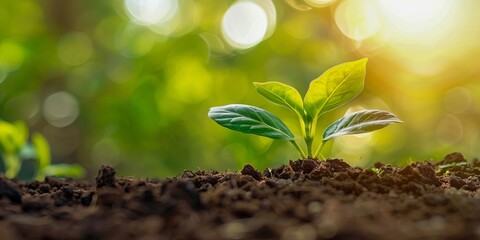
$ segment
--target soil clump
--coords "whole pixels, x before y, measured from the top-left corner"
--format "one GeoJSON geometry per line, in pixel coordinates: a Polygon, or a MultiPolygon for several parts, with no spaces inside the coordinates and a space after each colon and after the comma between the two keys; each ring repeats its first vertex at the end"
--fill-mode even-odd
{"type": "Polygon", "coordinates": [[[102,166],[94,183],[82,180],[69,180],[48,177],[43,181],[25,182],[0,176],[0,239],[116,239],[197,239],[201,240],[224,239],[303,239],[307,240],[324,239],[480,239],[480,161],[474,160],[469,162],[459,153],[451,153],[439,162],[415,162],[402,168],[376,162],[374,169],[355,168],[340,159],[330,159],[323,161],[309,159],[293,161],[286,165],[260,172],[248,164],[240,172],[186,171],[176,177],[163,179],[145,179],[117,177],[112,166],[102,166]]]}

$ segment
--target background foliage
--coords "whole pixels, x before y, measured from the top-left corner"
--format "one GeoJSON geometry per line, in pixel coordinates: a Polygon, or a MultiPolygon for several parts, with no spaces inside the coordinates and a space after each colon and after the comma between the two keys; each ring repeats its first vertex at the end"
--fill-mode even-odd
{"type": "Polygon", "coordinates": [[[113,164],[122,175],[169,176],[177,174],[184,169],[239,169],[244,163],[252,163],[258,168],[273,166],[300,157],[287,142],[273,142],[268,139],[228,131],[216,125],[207,115],[209,107],[234,103],[242,103],[260,106],[285,119],[287,124],[298,135],[295,116],[286,109],[267,102],[254,91],[253,81],[280,81],[296,87],[304,95],[310,81],[332,66],[342,62],[368,57],[366,85],[361,96],[319,123],[323,128],[346,113],[365,108],[389,110],[406,122],[371,134],[341,137],[325,147],[326,155],[344,158],[353,165],[369,166],[376,161],[401,164],[413,159],[439,158],[452,151],[461,151],[469,158],[479,156],[480,89],[477,40],[480,35],[478,1],[378,1],[328,0],[246,1],[256,6],[247,7],[226,21],[226,11],[240,1],[142,0],[142,7],[128,0],[86,1],[62,0],[0,0],[0,116],[5,121],[25,120],[32,130],[44,134],[50,143],[54,162],[80,163],[92,172],[103,164],[113,164]]]}

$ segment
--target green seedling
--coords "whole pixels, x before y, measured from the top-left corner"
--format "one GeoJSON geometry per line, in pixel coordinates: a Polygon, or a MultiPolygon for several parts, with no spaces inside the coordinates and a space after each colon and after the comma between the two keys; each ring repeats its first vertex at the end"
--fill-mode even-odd
{"type": "Polygon", "coordinates": [[[304,140],[306,144],[306,154],[302,149],[289,129],[278,117],[263,109],[253,106],[241,104],[234,104],[210,108],[208,116],[220,125],[235,131],[267,137],[274,139],[286,140],[292,143],[299,152],[303,158],[318,158],[326,142],[336,137],[352,134],[357,134],[375,131],[393,123],[403,122],[390,112],[379,110],[363,110],[349,114],[336,121],[325,129],[322,140],[314,153],[312,149],[317,123],[321,116],[347,103],[359,95],[363,88],[366,71],[367,58],[345,63],[333,67],[324,72],[321,76],[311,82],[308,91],[303,99],[297,90],[291,86],[278,82],[254,83],[257,92],[273,103],[284,106],[291,110],[297,115],[304,140]]]}
{"type": "Polygon", "coordinates": [[[384,171],[384,169],[376,168],[377,167],[372,167],[371,170],[378,176],[382,175],[384,171]]]}
{"type": "Polygon", "coordinates": [[[36,151],[37,159],[37,170],[36,174],[35,179],[39,180],[43,179],[47,176],[67,177],[80,178],[85,175],[85,169],[78,164],[67,164],[63,163],[57,164],[51,164],[51,159],[50,148],[47,140],[43,135],[35,132],[32,136],[32,143],[36,151]]]}
{"type": "Polygon", "coordinates": [[[467,164],[467,162],[453,162],[451,163],[446,164],[442,165],[440,165],[439,164],[438,169],[446,169],[458,166],[460,167],[462,166],[466,166],[467,164]]]}
{"type": "Polygon", "coordinates": [[[0,152],[1,156],[4,161],[5,175],[8,178],[13,178],[17,176],[21,169],[23,159],[29,158],[31,157],[37,159],[37,167],[34,179],[41,180],[46,176],[71,177],[79,178],[84,176],[85,172],[84,168],[77,164],[51,164],[50,147],[45,137],[39,133],[34,133],[31,138],[31,142],[28,141],[29,132],[26,124],[22,121],[18,121],[13,124],[0,120],[0,152]]]}
{"type": "Polygon", "coordinates": [[[15,177],[21,169],[21,161],[20,154],[28,139],[28,128],[24,122],[18,121],[12,124],[8,122],[0,121],[0,153],[4,162],[5,174],[6,177],[11,178],[15,177]]]}

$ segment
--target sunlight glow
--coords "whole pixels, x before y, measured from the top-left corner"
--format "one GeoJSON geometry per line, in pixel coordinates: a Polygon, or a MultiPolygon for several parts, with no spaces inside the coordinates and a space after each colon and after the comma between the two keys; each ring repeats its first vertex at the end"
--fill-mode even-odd
{"type": "Polygon", "coordinates": [[[329,5],[333,3],[334,2],[336,1],[334,0],[305,0],[306,2],[312,6],[317,7],[324,7],[329,5]]]}
{"type": "Polygon", "coordinates": [[[340,5],[336,8],[335,13],[335,21],[338,27],[343,34],[352,39],[358,41],[362,41],[374,35],[380,28],[380,23],[378,13],[376,6],[369,1],[346,0],[340,3],[340,5]]]}
{"type": "Polygon", "coordinates": [[[407,33],[418,34],[427,34],[439,27],[441,27],[451,12],[453,3],[453,0],[420,0],[422,1],[414,0],[379,0],[378,2],[381,9],[385,14],[386,18],[400,31],[407,33]]]}
{"type": "Polygon", "coordinates": [[[473,3],[466,1],[440,0],[366,0],[362,1],[344,0],[337,5],[334,14],[335,22],[342,34],[355,41],[351,41],[351,47],[362,54],[368,56],[378,55],[401,67],[405,72],[413,74],[419,78],[429,78],[443,73],[449,67],[455,63],[455,59],[464,54],[470,54],[468,49],[475,45],[476,39],[475,35],[479,33],[477,25],[476,14],[473,3]]]}

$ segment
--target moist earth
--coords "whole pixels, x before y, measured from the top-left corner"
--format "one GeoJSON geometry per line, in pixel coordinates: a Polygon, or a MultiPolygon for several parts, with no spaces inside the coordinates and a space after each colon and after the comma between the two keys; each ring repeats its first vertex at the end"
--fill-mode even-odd
{"type": "Polygon", "coordinates": [[[0,240],[21,239],[203,239],[362,239],[480,239],[480,164],[478,160],[468,161],[459,153],[451,153],[439,162],[415,162],[401,168],[377,162],[372,170],[354,167],[339,159],[330,159],[323,161],[309,159],[292,161],[288,164],[260,172],[248,164],[240,172],[186,171],[176,177],[163,179],[145,179],[116,177],[114,169],[110,166],[102,166],[94,182],[47,177],[44,181],[25,182],[0,176],[0,240]]]}

